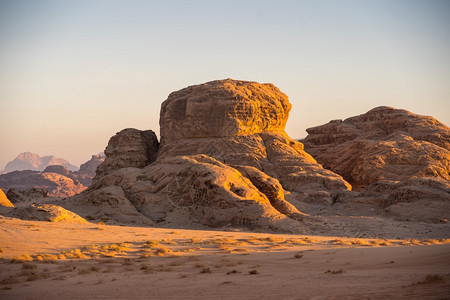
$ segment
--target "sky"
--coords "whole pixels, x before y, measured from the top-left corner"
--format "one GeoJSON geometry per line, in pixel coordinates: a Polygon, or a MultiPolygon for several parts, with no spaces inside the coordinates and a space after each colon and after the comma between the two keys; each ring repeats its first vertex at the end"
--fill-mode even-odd
{"type": "Polygon", "coordinates": [[[143,0],[0,0],[0,170],[20,153],[26,151],[65,158],[78,166],[105,149],[110,137],[124,128],[151,129],[159,135],[159,107],[170,93],[188,86],[225,78],[273,83],[288,96],[293,107],[285,130],[293,139],[307,136],[305,129],[363,113],[377,106],[387,105],[434,117],[446,124],[450,125],[450,0],[332,0],[328,1],[248,0],[161,1],[143,0]]]}

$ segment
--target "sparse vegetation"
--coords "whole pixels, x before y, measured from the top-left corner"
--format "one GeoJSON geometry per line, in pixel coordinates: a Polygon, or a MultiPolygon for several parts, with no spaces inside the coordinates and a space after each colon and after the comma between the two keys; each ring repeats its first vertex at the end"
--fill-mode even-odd
{"type": "Polygon", "coordinates": [[[20,263],[33,261],[33,258],[28,254],[24,254],[19,256],[13,257],[10,260],[11,263],[20,263]]]}
{"type": "Polygon", "coordinates": [[[299,253],[296,253],[294,256],[294,258],[299,259],[303,257],[303,254],[299,253]]]}
{"type": "Polygon", "coordinates": [[[346,272],[341,269],[337,270],[332,270],[328,269],[325,273],[328,273],[333,275],[345,273],[343,272],[346,272]]]}
{"type": "Polygon", "coordinates": [[[252,270],[251,270],[247,273],[250,275],[255,275],[259,274],[258,270],[254,269],[252,270]]]}
{"type": "Polygon", "coordinates": [[[445,281],[443,276],[439,274],[427,274],[424,280],[418,282],[415,284],[428,284],[444,282],[445,281]]]}
{"type": "Polygon", "coordinates": [[[204,273],[208,274],[212,273],[212,272],[209,267],[205,267],[201,269],[200,273],[204,273]]]}

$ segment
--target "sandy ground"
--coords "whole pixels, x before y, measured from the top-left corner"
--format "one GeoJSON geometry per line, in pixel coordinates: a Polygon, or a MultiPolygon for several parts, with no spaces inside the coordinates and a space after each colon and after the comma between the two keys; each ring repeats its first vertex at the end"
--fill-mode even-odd
{"type": "Polygon", "coordinates": [[[340,238],[325,236],[286,235],[228,231],[186,230],[86,224],[71,224],[29,221],[0,217],[0,299],[222,299],[450,299],[450,240],[397,240],[340,238]]]}

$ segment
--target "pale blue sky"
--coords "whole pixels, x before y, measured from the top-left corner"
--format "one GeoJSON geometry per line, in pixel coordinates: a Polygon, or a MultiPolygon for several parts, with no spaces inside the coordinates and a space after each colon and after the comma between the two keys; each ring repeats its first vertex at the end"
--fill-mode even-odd
{"type": "Polygon", "coordinates": [[[0,0],[0,141],[0,170],[20,152],[29,151],[44,155],[52,154],[66,158],[78,165],[103,150],[112,135],[124,128],[152,129],[159,134],[159,107],[171,91],[212,80],[229,78],[273,83],[288,95],[293,106],[287,128],[288,134],[294,138],[304,138],[306,128],[325,123],[332,119],[344,118],[363,113],[377,106],[386,105],[407,109],[419,114],[431,115],[448,125],[450,120],[450,1],[381,0],[351,1],[245,1],[193,1],[80,0],[74,1],[0,0]]]}

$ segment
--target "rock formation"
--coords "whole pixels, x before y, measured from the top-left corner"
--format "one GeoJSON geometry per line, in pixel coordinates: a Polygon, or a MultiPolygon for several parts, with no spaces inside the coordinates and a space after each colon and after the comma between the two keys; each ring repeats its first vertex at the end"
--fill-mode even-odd
{"type": "Polygon", "coordinates": [[[388,107],[377,107],[364,114],[343,120],[335,120],[323,125],[307,129],[308,135],[303,141],[306,150],[310,153],[325,167],[341,175],[353,185],[360,193],[341,198],[338,202],[371,203],[376,207],[381,207],[388,216],[403,220],[437,222],[447,222],[450,218],[450,131],[448,127],[432,117],[418,115],[407,111],[388,107]]]}
{"type": "Polygon", "coordinates": [[[287,230],[304,226],[298,221],[311,222],[309,218],[284,199],[284,190],[299,192],[299,197],[316,199],[321,198],[331,202],[333,193],[347,193],[352,187],[340,176],[323,168],[308,154],[303,149],[303,145],[287,136],[284,130],[291,106],[286,96],[271,84],[229,80],[211,82],[186,88],[171,94],[161,107],[161,145],[159,145],[153,132],[130,129],[123,130],[112,137],[105,151],[106,159],[97,169],[97,174],[88,190],[64,204],[79,213],[87,205],[97,206],[98,213],[94,217],[101,218],[102,214],[109,218],[115,218],[121,207],[125,210],[123,215],[139,215],[152,222],[166,224],[182,219],[210,226],[236,225],[287,230]]]}
{"type": "MultiPolygon", "coordinates": [[[[48,191],[48,194],[44,196],[61,197],[66,197],[75,195],[87,188],[76,180],[60,174],[51,172],[46,172],[32,171],[26,170],[28,171],[16,171],[1,175],[0,176],[0,187],[5,190],[13,188],[23,196],[35,199],[37,194],[33,192],[37,189],[48,191]]],[[[62,172],[67,169],[57,168],[62,172]]]]}
{"type": "Polygon", "coordinates": [[[102,163],[103,163],[105,159],[105,155],[103,154],[99,154],[97,155],[92,155],[91,159],[83,164],[81,164],[80,169],[77,171],[73,173],[75,178],[82,184],[87,187],[90,185],[95,175],[97,167],[102,163]]]}
{"type": "Polygon", "coordinates": [[[78,169],[77,167],[71,164],[66,160],[62,158],[58,158],[52,155],[50,156],[44,156],[42,157],[37,154],[28,152],[25,152],[18,155],[15,159],[11,161],[6,164],[5,169],[2,173],[6,173],[14,171],[31,170],[39,171],[43,171],[46,167],[54,165],[61,165],[65,167],[71,171],[77,171],[78,169]]]}
{"type": "Polygon", "coordinates": [[[105,150],[106,160],[100,164],[96,170],[96,177],[93,179],[101,177],[121,168],[131,167],[142,168],[155,161],[159,146],[159,143],[155,134],[152,130],[141,131],[133,128],[129,128],[121,131],[111,138],[105,150]]]}
{"type": "Polygon", "coordinates": [[[25,206],[10,208],[0,208],[1,214],[8,217],[17,218],[25,220],[45,221],[52,222],[77,223],[87,223],[87,221],[78,215],[63,208],[62,207],[50,204],[33,204],[25,206]]]}
{"type": "Polygon", "coordinates": [[[29,170],[19,171],[15,171],[0,175],[0,187],[6,190],[12,202],[16,203],[25,202],[32,199],[50,196],[51,197],[68,197],[79,193],[89,186],[94,176],[97,166],[104,161],[104,155],[93,155],[91,159],[85,163],[81,165],[80,170],[75,172],[68,170],[64,165],[51,165],[46,167],[42,172],[29,170]]]}
{"type": "Polygon", "coordinates": [[[362,115],[346,119],[332,121],[327,124],[307,129],[308,135],[303,141],[306,151],[312,155],[325,167],[341,175],[354,186],[366,186],[381,180],[405,180],[416,177],[432,177],[450,180],[450,131],[448,127],[431,117],[414,114],[405,110],[401,110],[388,107],[377,107],[362,115]]]}

